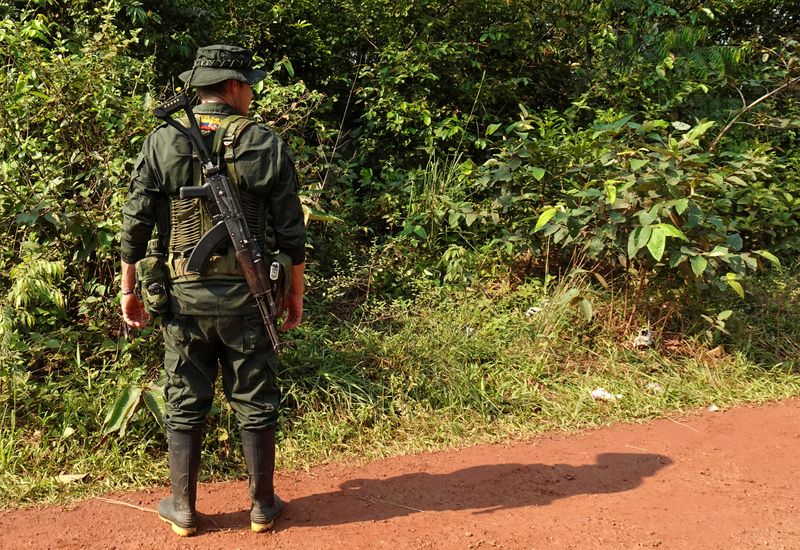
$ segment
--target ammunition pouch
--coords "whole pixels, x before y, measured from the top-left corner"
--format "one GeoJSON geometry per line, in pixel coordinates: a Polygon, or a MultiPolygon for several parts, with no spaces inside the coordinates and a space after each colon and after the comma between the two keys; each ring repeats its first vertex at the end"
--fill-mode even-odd
{"type": "Polygon", "coordinates": [[[136,293],[143,303],[145,311],[154,317],[165,314],[169,308],[169,299],[168,286],[169,278],[165,264],[165,256],[158,250],[158,240],[154,239],[148,242],[148,252],[146,256],[136,263],[136,293]]]}
{"type": "Polygon", "coordinates": [[[166,263],[166,268],[171,281],[180,283],[188,281],[194,281],[202,279],[239,279],[244,277],[244,273],[236,261],[235,252],[232,247],[226,253],[221,255],[215,254],[209,257],[202,274],[195,273],[187,271],[190,256],[186,253],[170,253],[167,258],[166,263]]]}

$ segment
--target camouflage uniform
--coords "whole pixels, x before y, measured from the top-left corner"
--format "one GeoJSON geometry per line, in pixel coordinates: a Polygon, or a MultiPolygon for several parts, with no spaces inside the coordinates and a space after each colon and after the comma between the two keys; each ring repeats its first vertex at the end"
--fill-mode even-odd
{"type": "MultiPolygon", "coordinates": [[[[175,214],[180,187],[199,183],[199,163],[193,160],[190,140],[165,123],[149,135],[145,140],[133,171],[129,194],[123,210],[121,249],[123,266],[141,261],[154,234],[162,251],[168,254],[169,280],[169,310],[163,317],[166,380],[165,393],[170,444],[170,469],[173,493],[159,504],[159,514],[179,535],[190,535],[197,529],[194,505],[203,424],[212,404],[215,381],[221,365],[223,390],[240,423],[254,506],[251,515],[251,527],[256,531],[268,529],[280,510],[280,500],[273,495],[274,439],[280,396],[276,381],[278,362],[247,284],[228,249],[215,251],[210,268],[199,276],[187,275],[182,269],[192,246],[175,244],[176,228],[184,231],[182,214],[175,214]]],[[[304,263],[305,230],[294,165],[286,144],[266,126],[253,123],[241,133],[235,146],[235,166],[240,194],[247,197],[263,227],[248,226],[261,245],[288,254],[296,265],[304,263]]],[[[264,76],[263,71],[252,69],[252,52],[231,46],[213,46],[199,49],[193,70],[180,75],[189,84],[204,86],[234,79],[252,85],[264,76]]],[[[202,103],[193,109],[210,151],[219,122],[238,111],[227,103],[202,103]]]]}
{"type": "MultiPolygon", "coordinates": [[[[210,407],[218,360],[222,363],[223,387],[243,429],[262,429],[276,425],[279,396],[274,380],[278,360],[266,336],[258,311],[243,276],[232,272],[193,278],[174,278],[169,285],[170,310],[164,319],[165,361],[168,383],[165,391],[168,428],[175,430],[188,430],[201,426],[210,407]]],[[[166,233],[159,236],[164,250],[168,247],[170,200],[177,197],[179,188],[193,182],[192,150],[188,140],[173,128],[163,125],[147,137],[134,169],[127,201],[123,210],[124,220],[121,238],[122,260],[132,264],[144,257],[147,244],[157,223],[166,233]]],[[[236,146],[236,167],[240,188],[263,201],[274,235],[274,246],[289,255],[295,264],[303,262],[305,234],[302,212],[297,194],[297,183],[293,162],[283,141],[264,125],[253,125],[244,132],[236,146]]],[[[220,103],[205,103],[192,109],[200,120],[221,120],[235,112],[231,106],[220,103]]],[[[204,124],[207,146],[212,146],[214,124],[204,124]]],[[[169,250],[172,263],[176,263],[176,256],[185,256],[185,251],[169,250]]],[[[220,254],[211,261],[227,262],[226,254],[220,254]]]]}

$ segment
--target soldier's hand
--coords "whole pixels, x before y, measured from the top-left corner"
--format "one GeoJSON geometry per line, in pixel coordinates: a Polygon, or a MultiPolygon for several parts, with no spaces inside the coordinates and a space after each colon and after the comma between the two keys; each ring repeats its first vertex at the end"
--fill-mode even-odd
{"type": "Polygon", "coordinates": [[[298,326],[302,322],[303,308],[303,294],[294,294],[290,292],[284,299],[284,306],[287,312],[286,317],[280,328],[280,332],[285,332],[298,326]]]}
{"type": "Polygon", "coordinates": [[[150,315],[144,309],[143,304],[135,294],[129,294],[121,297],[121,305],[124,322],[129,326],[136,329],[141,329],[147,326],[150,320],[150,315]]]}

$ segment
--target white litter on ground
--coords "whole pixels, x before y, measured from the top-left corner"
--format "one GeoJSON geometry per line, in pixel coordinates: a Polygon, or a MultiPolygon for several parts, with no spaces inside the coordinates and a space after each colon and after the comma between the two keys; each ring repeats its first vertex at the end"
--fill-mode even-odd
{"type": "Polygon", "coordinates": [[[598,387],[591,391],[591,396],[596,399],[600,400],[611,401],[615,401],[622,398],[624,396],[621,394],[613,394],[601,387],[598,387]]]}

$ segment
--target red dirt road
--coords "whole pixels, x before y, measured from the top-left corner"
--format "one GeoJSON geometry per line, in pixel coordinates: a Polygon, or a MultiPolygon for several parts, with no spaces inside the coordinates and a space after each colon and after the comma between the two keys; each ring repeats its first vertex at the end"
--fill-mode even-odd
{"type": "MultiPolygon", "coordinates": [[[[483,446],[388,459],[360,466],[325,465],[308,472],[277,473],[276,485],[287,506],[273,533],[257,535],[249,532],[245,482],[200,485],[198,501],[203,530],[191,539],[178,539],[153,513],[94,498],[69,507],[0,512],[0,547],[66,549],[213,548],[240,549],[263,548],[290,549],[366,548],[415,549],[551,549],[638,548],[699,549],[800,548],[800,478],[800,399],[780,403],[718,412],[701,411],[689,416],[637,425],[620,425],[572,436],[556,436],[502,445],[483,446]]],[[[166,487],[144,492],[113,495],[108,498],[154,510],[166,487]]]]}

